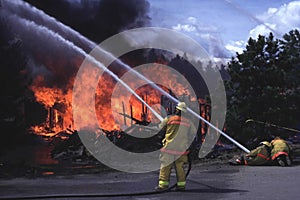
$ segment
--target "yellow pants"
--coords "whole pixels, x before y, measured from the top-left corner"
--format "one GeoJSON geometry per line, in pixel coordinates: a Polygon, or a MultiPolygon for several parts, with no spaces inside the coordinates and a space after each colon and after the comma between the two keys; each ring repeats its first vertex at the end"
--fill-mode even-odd
{"type": "Polygon", "coordinates": [[[186,180],[184,168],[184,164],[188,162],[188,156],[186,155],[181,155],[178,159],[178,155],[173,155],[165,153],[163,153],[160,155],[161,165],[159,177],[159,187],[168,187],[169,183],[170,175],[173,163],[175,163],[175,167],[177,180],[177,186],[184,187],[185,187],[186,183],[186,180]]]}

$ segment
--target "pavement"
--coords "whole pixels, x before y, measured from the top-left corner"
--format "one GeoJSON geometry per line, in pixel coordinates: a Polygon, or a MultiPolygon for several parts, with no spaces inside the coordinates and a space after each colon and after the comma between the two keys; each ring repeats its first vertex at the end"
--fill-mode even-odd
{"type": "MultiPolygon", "coordinates": [[[[138,174],[132,174],[114,171],[92,174],[59,175],[51,174],[36,178],[22,178],[0,179],[0,199],[88,199],[149,200],[172,199],[170,200],[193,199],[228,199],[232,200],[238,199],[249,200],[270,199],[274,200],[281,199],[298,200],[300,195],[300,161],[296,161],[292,167],[262,166],[257,167],[251,166],[231,166],[226,163],[210,164],[204,164],[198,163],[193,166],[188,178],[186,191],[182,192],[178,192],[173,190],[163,193],[153,194],[153,189],[157,184],[158,172],[153,172],[138,174]],[[144,192],[149,194],[135,194],[144,192]]],[[[171,182],[175,183],[175,173],[172,171],[172,178],[171,182]]]]}

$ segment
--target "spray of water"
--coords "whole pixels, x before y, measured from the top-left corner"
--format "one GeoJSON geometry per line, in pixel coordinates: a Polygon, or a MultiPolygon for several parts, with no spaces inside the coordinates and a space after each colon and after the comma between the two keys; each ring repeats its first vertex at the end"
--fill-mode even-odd
{"type": "MultiPolygon", "coordinates": [[[[153,82],[134,70],[129,66],[118,59],[113,55],[107,51],[101,48],[80,34],[69,27],[57,21],[56,19],[49,16],[43,12],[33,7],[28,4],[18,0],[14,1],[8,1],[12,2],[11,6],[19,6],[28,12],[33,13],[37,16],[35,16],[29,14],[23,17],[31,17],[31,21],[23,19],[22,20],[38,29],[46,29],[58,39],[62,42],[71,47],[79,53],[89,59],[99,67],[109,73],[115,80],[120,82],[124,87],[138,99],[147,106],[152,113],[160,120],[162,121],[162,117],[150,106],[140,97],[125,83],[116,75],[105,67],[103,64],[98,62],[97,60],[86,53],[87,49],[78,47],[82,45],[84,46],[88,46],[88,48],[95,48],[102,54],[104,59],[100,61],[105,63],[105,60],[115,60],[119,65],[128,70],[130,70],[139,78],[145,81],[151,85],[155,89],[159,91],[175,103],[179,103],[179,101],[153,82]],[[64,39],[70,37],[70,41],[74,40],[77,41],[78,37],[81,42],[78,46],[73,43],[66,39],[64,39]],[[42,19],[37,22],[44,25],[39,25],[34,22],[40,18],[38,16],[42,16],[42,19]],[[49,29],[54,29],[58,34],[54,32],[49,29]],[[46,28],[47,25],[50,28],[46,28]]],[[[239,147],[246,152],[250,151],[244,147],[226,134],[208,121],[192,110],[193,109],[188,108],[188,112],[199,119],[203,121],[219,133],[224,136],[239,147]]]]}
{"type": "Polygon", "coordinates": [[[55,18],[48,15],[44,12],[43,11],[32,6],[26,2],[19,0],[2,0],[2,5],[5,10],[9,11],[22,18],[27,19],[34,22],[38,25],[40,25],[49,29],[56,33],[60,34],[62,37],[68,40],[73,42],[76,46],[78,46],[87,52],[91,50],[96,44],[86,38],[73,29],[55,19],[55,18]]]}
{"type": "Polygon", "coordinates": [[[130,70],[139,78],[147,82],[155,89],[159,91],[172,100],[173,102],[178,103],[178,100],[165,91],[160,87],[153,82],[134,70],[128,65],[123,62],[119,59],[115,58],[115,56],[101,48],[95,43],[83,36],[78,32],[53,18],[42,11],[36,8],[25,2],[18,0],[12,0],[8,1],[4,1],[5,8],[19,16],[20,18],[27,19],[27,24],[30,22],[35,24],[36,27],[40,26],[50,31],[54,35],[55,35],[66,42],[71,43],[75,47],[79,48],[85,55],[89,55],[85,52],[95,48],[100,54],[98,55],[103,55],[100,60],[104,63],[111,59],[115,60],[118,65],[124,68],[129,71],[130,70]],[[82,46],[87,46],[90,48],[85,50],[82,46]],[[80,41],[80,43],[76,45],[76,41],[80,41]]]}
{"type": "Polygon", "coordinates": [[[48,15],[42,11],[36,8],[25,2],[18,0],[13,0],[9,1],[4,1],[5,5],[5,8],[9,11],[13,12],[26,22],[25,24],[30,24],[38,29],[45,29],[59,40],[69,46],[71,46],[75,49],[80,53],[85,56],[93,62],[98,66],[98,65],[112,76],[115,80],[120,82],[127,89],[151,110],[152,113],[162,122],[162,117],[150,106],[140,97],[125,83],[120,79],[116,75],[106,68],[94,58],[85,52],[95,48],[103,55],[101,61],[106,63],[106,60],[116,60],[117,64],[129,71],[130,69],[138,78],[142,79],[150,84],[156,89],[163,93],[165,96],[169,97],[172,101],[177,102],[177,100],[162,89],[154,83],[139,73],[134,70],[129,66],[113,56],[112,54],[106,51],[98,46],[93,42],[88,39],[68,26],[58,21],[54,18],[48,15]],[[87,47],[88,45],[88,49],[84,50],[87,47]],[[78,44],[75,43],[78,42],[78,44]]]}
{"type": "Polygon", "coordinates": [[[68,47],[69,47],[78,53],[83,56],[98,67],[102,69],[103,70],[116,80],[116,81],[120,83],[132,94],[148,108],[161,122],[164,119],[150,106],[133,90],[122,80],[115,74],[107,68],[101,63],[93,57],[77,46],[73,43],[67,40],[58,34],[53,32],[54,31],[47,29],[49,28],[44,27],[26,19],[18,18],[17,20],[28,28],[40,32],[44,32],[42,33],[47,34],[54,38],[59,42],[62,44],[64,44],[68,47]]]}
{"type": "MultiPolygon", "coordinates": [[[[180,101],[171,95],[156,84],[141,74],[134,70],[132,70],[132,68],[124,63],[118,59],[113,56],[110,52],[106,51],[98,46],[96,48],[95,46],[95,51],[99,51],[100,53],[100,55],[105,55],[105,57],[103,57],[104,60],[108,58],[111,60],[116,60],[119,65],[127,69],[127,70],[131,70],[131,72],[139,78],[145,81],[150,84],[153,88],[159,91],[171,100],[176,103],[176,104],[180,102],[180,101]]],[[[201,120],[207,124],[216,131],[222,135],[235,144],[240,148],[247,153],[251,152],[250,151],[242,145],[236,141],[232,138],[222,131],[217,127],[205,119],[197,113],[190,108],[188,106],[187,110],[188,112],[200,120],[201,120]]]]}

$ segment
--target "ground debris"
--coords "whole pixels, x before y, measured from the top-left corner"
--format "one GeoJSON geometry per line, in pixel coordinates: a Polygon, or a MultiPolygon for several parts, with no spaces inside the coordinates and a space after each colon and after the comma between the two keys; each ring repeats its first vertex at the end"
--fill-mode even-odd
{"type": "MultiPolygon", "coordinates": [[[[158,134],[148,137],[136,137],[132,134],[128,134],[122,131],[114,130],[116,131],[103,131],[103,134],[97,136],[93,133],[87,133],[93,135],[89,137],[94,145],[93,149],[98,149],[97,143],[105,137],[111,142],[115,145],[127,151],[138,153],[144,153],[159,150],[162,146],[161,142],[162,136],[158,134]]],[[[67,139],[54,143],[54,147],[51,153],[52,158],[61,162],[81,163],[83,162],[87,163],[96,162],[94,157],[90,151],[85,147],[79,135],[80,134],[88,134],[86,133],[79,133],[75,130],[71,136],[67,139]]],[[[148,136],[149,132],[148,130],[143,129],[139,126],[135,126],[129,130],[133,133],[148,136]],[[133,128],[136,131],[132,131],[133,128]]]]}

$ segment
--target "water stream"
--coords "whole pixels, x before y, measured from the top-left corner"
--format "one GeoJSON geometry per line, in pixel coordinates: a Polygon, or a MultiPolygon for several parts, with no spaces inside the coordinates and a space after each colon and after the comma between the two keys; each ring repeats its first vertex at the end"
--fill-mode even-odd
{"type": "MultiPolygon", "coordinates": [[[[15,16],[20,15],[18,20],[21,22],[20,27],[23,23],[35,29],[42,29],[46,34],[50,34],[54,37],[59,41],[68,46],[72,48],[79,53],[84,56],[100,68],[111,75],[115,80],[119,82],[131,93],[139,100],[160,120],[162,120],[162,117],[138,95],[125,83],[115,74],[109,70],[101,63],[86,52],[90,51],[92,48],[96,48],[107,57],[109,61],[112,58],[117,61],[119,65],[128,70],[130,70],[139,78],[145,81],[151,85],[155,89],[159,91],[171,100],[176,103],[180,102],[179,101],[150,80],[145,77],[141,74],[137,72],[110,53],[99,47],[93,42],[89,40],[71,28],[59,22],[54,18],[49,16],[43,12],[29,5],[29,4],[19,0],[13,1],[3,1],[7,4],[10,5],[8,10],[12,11],[16,11],[23,8],[23,12],[12,12],[15,16]],[[77,43],[76,46],[73,41],[77,43]]],[[[193,109],[188,108],[188,112],[204,122],[238,146],[245,151],[248,152],[249,150],[244,147],[208,121],[192,110],[193,109]]]]}

